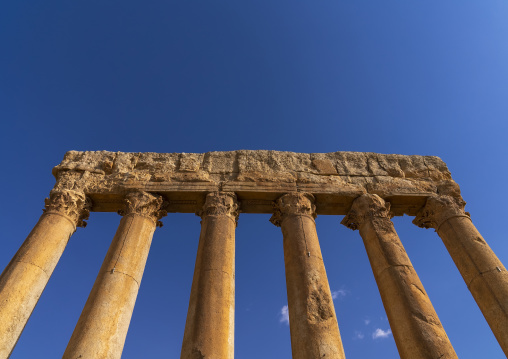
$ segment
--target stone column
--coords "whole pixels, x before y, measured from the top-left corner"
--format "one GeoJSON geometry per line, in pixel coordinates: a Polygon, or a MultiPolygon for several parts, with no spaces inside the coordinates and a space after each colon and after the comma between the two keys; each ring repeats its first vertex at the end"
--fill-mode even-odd
{"type": "Polygon", "coordinates": [[[351,209],[341,223],[347,227],[354,230],[358,229],[363,240],[381,297],[401,359],[458,358],[424,288],[395,230],[391,220],[390,205],[377,195],[364,194],[354,201],[351,209]]]}
{"type": "Polygon", "coordinates": [[[181,359],[199,359],[203,358],[220,359],[234,359],[234,318],[235,296],[235,230],[239,213],[239,206],[234,193],[223,193],[219,192],[208,194],[202,210],[197,214],[202,217],[200,237],[193,280],[186,323],[181,354],[181,359]]]}
{"type": "Polygon", "coordinates": [[[161,208],[163,201],[162,197],[144,192],[132,192],[127,195],[125,201],[125,209],[119,212],[123,217],[118,228],[78,322],[63,356],[64,359],[88,358],[105,358],[112,359],[121,357],[124,344],[146,262],[154,231],[159,219],[166,214],[161,208]]]}
{"type": "Polygon", "coordinates": [[[88,218],[91,203],[82,192],[70,190],[54,191],[50,192],[50,198],[46,200],[44,212],[35,226],[11,261],[0,276],[0,359],[9,357],[44,289],[67,244],[70,237],[75,231],[77,226],[83,227],[87,224],[83,220],[88,218]]]}
{"type": "Polygon", "coordinates": [[[438,195],[427,198],[426,204],[418,213],[413,223],[423,228],[434,228],[443,241],[447,249],[460,272],[466,284],[483,314],[506,356],[508,356],[508,275],[506,269],[482,237],[473,224],[468,213],[464,211],[465,203],[460,196],[438,195]]]}
{"type": "Polygon", "coordinates": [[[325,358],[345,358],[330,289],[320,248],[314,220],[316,216],[314,198],[311,194],[303,193],[288,193],[279,198],[276,202],[274,214],[269,221],[282,228],[290,328],[293,359],[325,358]]]}

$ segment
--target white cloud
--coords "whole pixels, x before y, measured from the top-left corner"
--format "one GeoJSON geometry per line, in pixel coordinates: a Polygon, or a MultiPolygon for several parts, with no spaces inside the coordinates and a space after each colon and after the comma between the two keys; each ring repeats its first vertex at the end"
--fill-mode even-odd
{"type": "Polygon", "coordinates": [[[280,317],[279,321],[282,323],[287,323],[285,324],[289,325],[289,317],[288,306],[286,305],[282,307],[280,313],[280,317]]]}
{"type": "Polygon", "coordinates": [[[364,322],[366,326],[370,324],[371,320],[369,319],[364,319],[364,322]]]}
{"type": "Polygon", "coordinates": [[[392,334],[391,329],[389,329],[385,331],[379,328],[378,328],[373,332],[372,337],[374,339],[383,338],[387,338],[388,336],[392,334]]]}
{"type": "Polygon", "coordinates": [[[332,291],[332,299],[334,300],[338,298],[344,298],[348,293],[348,291],[344,289],[340,289],[336,291],[332,291]]]}
{"type": "Polygon", "coordinates": [[[354,335],[353,339],[357,339],[359,340],[364,339],[365,336],[364,335],[361,331],[355,331],[355,335],[354,335]]]}

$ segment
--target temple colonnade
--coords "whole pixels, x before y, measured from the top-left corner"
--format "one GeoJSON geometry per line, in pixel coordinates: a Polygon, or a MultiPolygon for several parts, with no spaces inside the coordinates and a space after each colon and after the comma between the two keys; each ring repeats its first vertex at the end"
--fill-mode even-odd
{"type": "MultiPolygon", "coordinates": [[[[130,191],[124,197],[120,223],[94,285],[62,358],[120,358],[139,289],[152,238],[161,218],[166,215],[164,196],[144,191],[130,191]]],[[[401,358],[458,358],[423,286],[393,226],[390,202],[374,194],[362,194],[354,200],[342,224],[353,230],[358,230],[363,241],[393,334],[401,358]]],[[[293,359],[345,358],[335,310],[316,231],[316,200],[312,193],[304,192],[287,192],[274,201],[271,222],[281,228],[283,243],[293,359]]],[[[235,262],[235,236],[241,205],[235,192],[208,192],[203,207],[196,213],[202,218],[200,236],[181,353],[181,358],[215,358],[232,359],[234,354],[235,262]]],[[[82,192],[71,190],[53,190],[40,219],[0,277],[0,359],[9,357],[71,236],[78,227],[84,227],[91,208],[91,200],[82,192]]],[[[465,202],[453,196],[434,195],[427,198],[425,206],[419,210],[413,222],[420,227],[434,228],[442,240],[505,354],[508,354],[508,276],[505,268],[481,236],[464,210],[465,202]]]]}

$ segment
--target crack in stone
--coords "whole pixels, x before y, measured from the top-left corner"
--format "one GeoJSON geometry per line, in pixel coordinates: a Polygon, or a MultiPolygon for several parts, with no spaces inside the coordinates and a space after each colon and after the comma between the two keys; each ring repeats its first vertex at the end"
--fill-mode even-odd
{"type": "Polygon", "coordinates": [[[413,283],[411,283],[411,286],[417,289],[422,295],[427,296],[427,295],[420,287],[413,283]]]}
{"type": "Polygon", "coordinates": [[[440,328],[442,328],[442,326],[440,322],[435,320],[433,317],[429,317],[431,318],[425,316],[421,313],[417,312],[413,312],[412,314],[415,318],[424,322],[430,325],[436,326],[440,328]]]}
{"type": "Polygon", "coordinates": [[[404,265],[400,264],[402,265],[391,265],[388,267],[387,267],[380,272],[379,271],[379,275],[380,275],[386,271],[387,270],[392,268],[401,267],[405,267],[409,269],[414,269],[414,267],[412,266],[404,265]]]}
{"type": "Polygon", "coordinates": [[[140,284],[133,276],[132,276],[126,273],[119,271],[115,269],[114,272],[111,272],[110,270],[110,274],[119,273],[120,273],[133,279],[136,283],[138,287],[139,290],[140,284]]]}
{"type": "Polygon", "coordinates": [[[227,272],[219,269],[206,269],[204,270],[205,272],[214,271],[221,272],[229,276],[230,276],[230,273],[227,272]]]}
{"type": "Polygon", "coordinates": [[[476,242],[482,244],[480,245],[484,245],[486,244],[484,240],[479,236],[474,236],[473,240],[476,242]]]}
{"type": "Polygon", "coordinates": [[[429,177],[431,177],[430,173],[430,169],[428,165],[427,165],[425,161],[425,157],[422,157],[423,163],[427,169],[427,173],[429,177]]]}
{"type": "Polygon", "coordinates": [[[311,252],[310,257],[308,254],[304,254],[306,255],[304,256],[308,258],[313,257],[321,261],[323,261],[322,257],[317,257],[319,256],[313,255],[311,252]]]}
{"type": "Polygon", "coordinates": [[[41,267],[31,262],[29,262],[22,260],[18,260],[18,262],[27,264],[32,265],[40,269],[48,278],[48,279],[50,278],[50,274],[49,274],[41,267]]]}
{"type": "Polygon", "coordinates": [[[498,267],[496,267],[483,272],[478,272],[475,277],[473,277],[467,285],[468,289],[469,289],[473,281],[484,274],[492,272],[500,272],[500,273],[504,271],[502,269],[498,267]],[[499,270],[501,269],[501,271],[499,270]]]}

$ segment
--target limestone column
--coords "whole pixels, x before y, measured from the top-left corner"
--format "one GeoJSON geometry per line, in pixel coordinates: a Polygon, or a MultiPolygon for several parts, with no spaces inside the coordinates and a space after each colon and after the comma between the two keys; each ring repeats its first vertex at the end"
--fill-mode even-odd
{"type": "Polygon", "coordinates": [[[400,357],[404,359],[449,358],[458,358],[424,288],[391,222],[390,205],[377,195],[364,194],[354,201],[351,209],[341,223],[347,227],[354,230],[358,229],[363,240],[381,297],[392,331],[400,357]]]}
{"type": "Polygon", "coordinates": [[[161,208],[163,201],[162,197],[144,192],[133,192],[126,195],[124,210],[119,212],[123,216],[87,301],[63,356],[64,359],[88,358],[103,358],[112,359],[121,357],[124,344],[146,262],[153,235],[159,219],[166,214],[161,208]]]}
{"type": "Polygon", "coordinates": [[[181,354],[181,359],[199,359],[203,358],[218,359],[234,359],[234,319],[235,297],[235,230],[239,213],[239,206],[234,193],[225,193],[219,192],[207,194],[205,205],[198,214],[202,218],[200,236],[193,280],[181,354]]]}
{"type": "Polygon", "coordinates": [[[88,218],[91,203],[82,192],[67,190],[58,191],[52,190],[50,194],[50,198],[46,200],[44,212],[35,226],[11,261],[0,276],[0,359],[9,357],[65,248],[71,235],[75,232],[77,226],[83,227],[87,224],[83,220],[88,218]]]}
{"type": "Polygon", "coordinates": [[[292,354],[293,359],[326,358],[345,358],[330,289],[322,257],[314,220],[316,216],[314,198],[311,194],[303,193],[288,193],[277,199],[274,213],[270,221],[282,229],[290,327],[292,354]]]}
{"type": "Polygon", "coordinates": [[[438,195],[427,198],[426,204],[419,212],[413,222],[420,227],[427,228],[434,228],[443,241],[447,249],[489,325],[506,356],[508,356],[508,275],[506,269],[491,249],[473,224],[468,213],[464,211],[465,203],[460,196],[438,195]]]}

